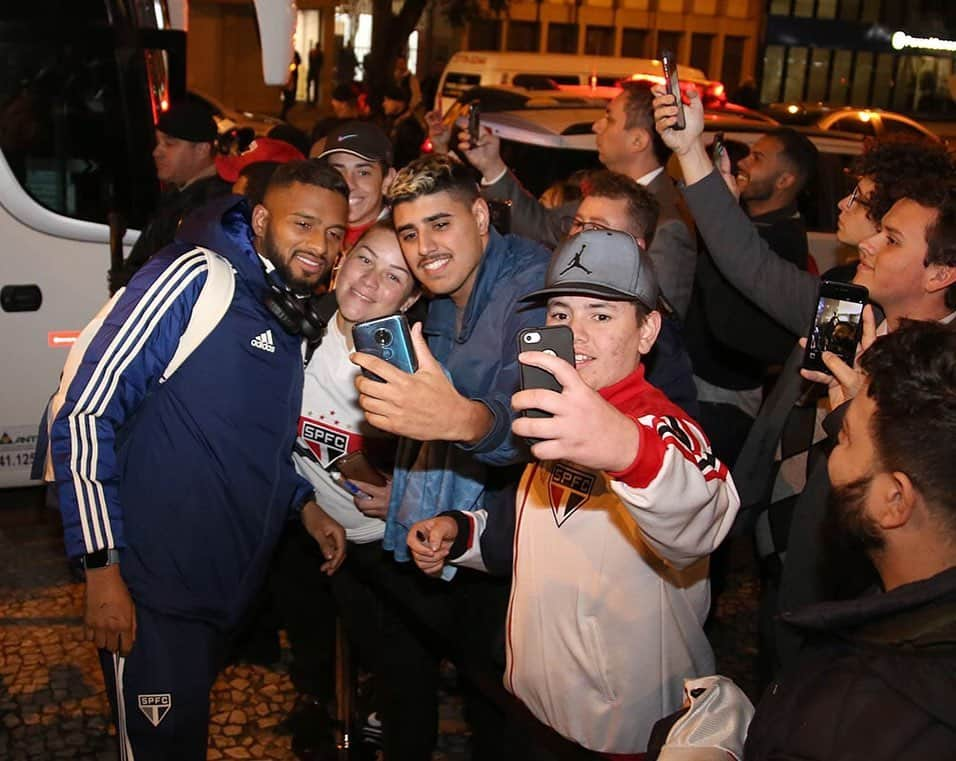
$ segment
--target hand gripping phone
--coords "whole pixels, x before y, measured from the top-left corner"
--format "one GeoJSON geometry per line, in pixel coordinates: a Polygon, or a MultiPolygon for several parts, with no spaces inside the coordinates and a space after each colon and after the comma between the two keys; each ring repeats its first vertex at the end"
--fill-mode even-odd
{"type": "MultiPolygon", "coordinates": [[[[412,343],[408,323],[403,314],[395,314],[357,323],[352,328],[354,346],[357,351],[377,356],[401,370],[408,373],[414,373],[419,367],[412,343]]],[[[362,373],[371,379],[382,382],[380,377],[363,369],[362,373]]]]}
{"type": "Polygon", "coordinates": [[[803,363],[805,369],[829,373],[822,359],[823,352],[828,351],[838,355],[847,364],[852,367],[855,360],[856,351],[862,332],[862,311],[868,300],[868,290],[864,287],[853,284],[823,280],[820,285],[819,298],[807,342],[803,363]]]}
{"type": "MultiPolygon", "coordinates": [[[[573,342],[573,333],[566,325],[524,329],[518,335],[518,351],[541,351],[562,358],[572,366],[575,366],[573,342]]],[[[540,388],[560,392],[563,387],[552,374],[540,368],[520,363],[520,384],[522,390],[540,388]]],[[[536,418],[552,417],[551,414],[538,409],[526,409],[522,414],[527,417],[536,418]]],[[[529,439],[529,443],[536,444],[537,440],[529,439]]]]}
{"type": "Polygon", "coordinates": [[[662,50],[660,54],[666,91],[667,93],[675,96],[675,102],[677,109],[677,122],[670,128],[676,130],[684,130],[686,125],[676,61],[673,52],[669,50],[662,50]]]}

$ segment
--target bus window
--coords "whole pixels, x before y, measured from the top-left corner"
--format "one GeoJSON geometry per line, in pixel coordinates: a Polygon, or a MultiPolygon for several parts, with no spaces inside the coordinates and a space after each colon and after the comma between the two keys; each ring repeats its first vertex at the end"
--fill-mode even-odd
{"type": "Polygon", "coordinates": [[[67,42],[43,35],[0,38],[0,59],[4,63],[0,81],[0,149],[22,187],[38,203],[62,215],[105,224],[109,210],[121,210],[129,227],[141,227],[154,204],[158,188],[145,137],[150,137],[149,111],[142,112],[139,120],[129,114],[134,104],[146,106],[129,99],[147,97],[143,87],[124,90],[118,77],[116,44],[105,29],[86,29],[83,35],[73,35],[67,42]],[[135,132],[140,139],[134,147],[130,135],[135,132]]]}

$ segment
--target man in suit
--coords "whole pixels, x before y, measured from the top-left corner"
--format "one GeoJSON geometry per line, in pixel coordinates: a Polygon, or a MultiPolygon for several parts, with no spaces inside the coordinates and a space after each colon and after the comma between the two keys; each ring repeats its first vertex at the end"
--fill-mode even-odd
{"type": "MultiPolygon", "coordinates": [[[[673,182],[664,169],[670,152],[654,128],[652,96],[649,84],[629,81],[622,84],[622,92],[608,104],[605,114],[593,124],[600,161],[606,168],[631,178],[648,189],[660,205],[660,214],[653,241],[648,251],[658,276],[662,292],[681,317],[686,315],[693,285],[697,253],[695,238],[682,210],[682,202],[673,182]]],[[[458,145],[469,162],[482,172],[482,192],[488,199],[512,201],[513,232],[553,246],[564,237],[563,219],[574,216],[577,203],[548,210],[523,187],[501,158],[498,138],[486,130],[473,148],[468,141],[458,145]]]]}

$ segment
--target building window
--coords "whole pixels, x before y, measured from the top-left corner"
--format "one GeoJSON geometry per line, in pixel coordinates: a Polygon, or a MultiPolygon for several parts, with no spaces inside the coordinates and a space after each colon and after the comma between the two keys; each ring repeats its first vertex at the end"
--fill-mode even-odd
{"type": "Polygon", "coordinates": [[[691,40],[691,56],[690,65],[695,68],[699,69],[709,76],[710,65],[714,36],[707,34],[703,34],[693,33],[691,40]]]}
{"type": "Polygon", "coordinates": [[[821,19],[835,19],[837,10],[837,0],[818,0],[817,5],[816,18],[821,19]]]}
{"type": "Polygon", "coordinates": [[[861,20],[867,22],[875,22],[879,20],[880,12],[881,0],[863,0],[862,7],[861,20]]]}
{"type": "Polygon", "coordinates": [[[770,5],[770,9],[769,11],[771,15],[789,16],[791,13],[791,6],[792,0],[771,0],[770,5]]]}
{"type": "Polygon", "coordinates": [[[553,53],[577,53],[577,46],[578,28],[576,24],[564,23],[549,23],[548,28],[547,51],[553,53]]]}
{"type": "Polygon", "coordinates": [[[511,20],[508,26],[507,45],[507,50],[519,52],[536,52],[539,48],[539,23],[532,21],[519,21],[511,20]]]}
{"type": "Polygon", "coordinates": [[[808,55],[808,49],[803,47],[793,47],[788,50],[787,63],[787,70],[784,94],[784,101],[791,102],[803,100],[803,94],[806,77],[806,70],[808,55]]]}
{"type": "Polygon", "coordinates": [[[842,0],[839,4],[839,17],[841,20],[854,21],[858,20],[860,16],[861,4],[861,0],[842,0]]]}
{"type": "Polygon", "coordinates": [[[879,54],[877,58],[874,81],[872,104],[873,108],[889,108],[890,104],[890,97],[894,84],[893,80],[894,66],[895,61],[893,56],[889,54],[879,54]]]}
{"type": "Polygon", "coordinates": [[[852,83],[850,101],[851,105],[865,106],[869,104],[870,83],[873,71],[874,53],[857,51],[852,83]]]}
{"type": "Polygon", "coordinates": [[[766,49],[762,82],[761,103],[772,103],[781,100],[781,94],[785,48],[778,45],[769,45],[766,49]]]}
{"type": "Polygon", "coordinates": [[[496,51],[501,49],[501,21],[494,19],[475,19],[469,23],[468,36],[468,49],[473,50],[491,50],[496,51]]]}
{"type": "Polygon", "coordinates": [[[793,7],[792,16],[797,17],[809,18],[813,16],[814,6],[814,0],[794,0],[793,7]]]}
{"type": "Polygon", "coordinates": [[[724,43],[724,50],[721,68],[720,78],[727,88],[732,90],[740,84],[742,78],[743,62],[746,38],[737,36],[726,36],[724,43]]]}
{"type": "Polygon", "coordinates": [[[621,55],[625,57],[646,57],[647,30],[634,28],[624,28],[622,31],[622,40],[621,55]]]}
{"type": "Polygon", "coordinates": [[[827,49],[816,48],[811,50],[811,57],[807,88],[806,100],[813,102],[827,100],[827,90],[831,51],[827,49]]]}
{"type": "Polygon", "coordinates": [[[831,70],[828,102],[834,105],[843,105],[847,103],[852,51],[838,50],[834,54],[831,70]]]}
{"type": "Polygon", "coordinates": [[[682,33],[674,31],[658,31],[658,46],[659,50],[655,52],[655,57],[659,55],[659,51],[670,50],[676,57],[678,54],[682,33]]]}
{"type": "Polygon", "coordinates": [[[591,55],[597,55],[610,56],[614,55],[614,28],[607,26],[593,26],[589,25],[586,29],[585,46],[585,53],[591,55]]]}

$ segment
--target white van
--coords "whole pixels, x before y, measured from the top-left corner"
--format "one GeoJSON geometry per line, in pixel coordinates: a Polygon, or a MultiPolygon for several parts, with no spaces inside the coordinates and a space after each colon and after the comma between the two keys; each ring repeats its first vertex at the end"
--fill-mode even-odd
{"type": "MultiPolygon", "coordinates": [[[[613,87],[622,79],[636,75],[661,77],[661,62],[653,59],[563,54],[527,53],[484,51],[467,51],[454,54],[446,66],[439,84],[437,108],[444,114],[460,94],[477,85],[514,85],[537,90],[536,83],[548,80],[559,86],[613,87]]],[[[700,70],[689,66],[679,65],[681,79],[707,81],[706,75],[700,70]]]]}

